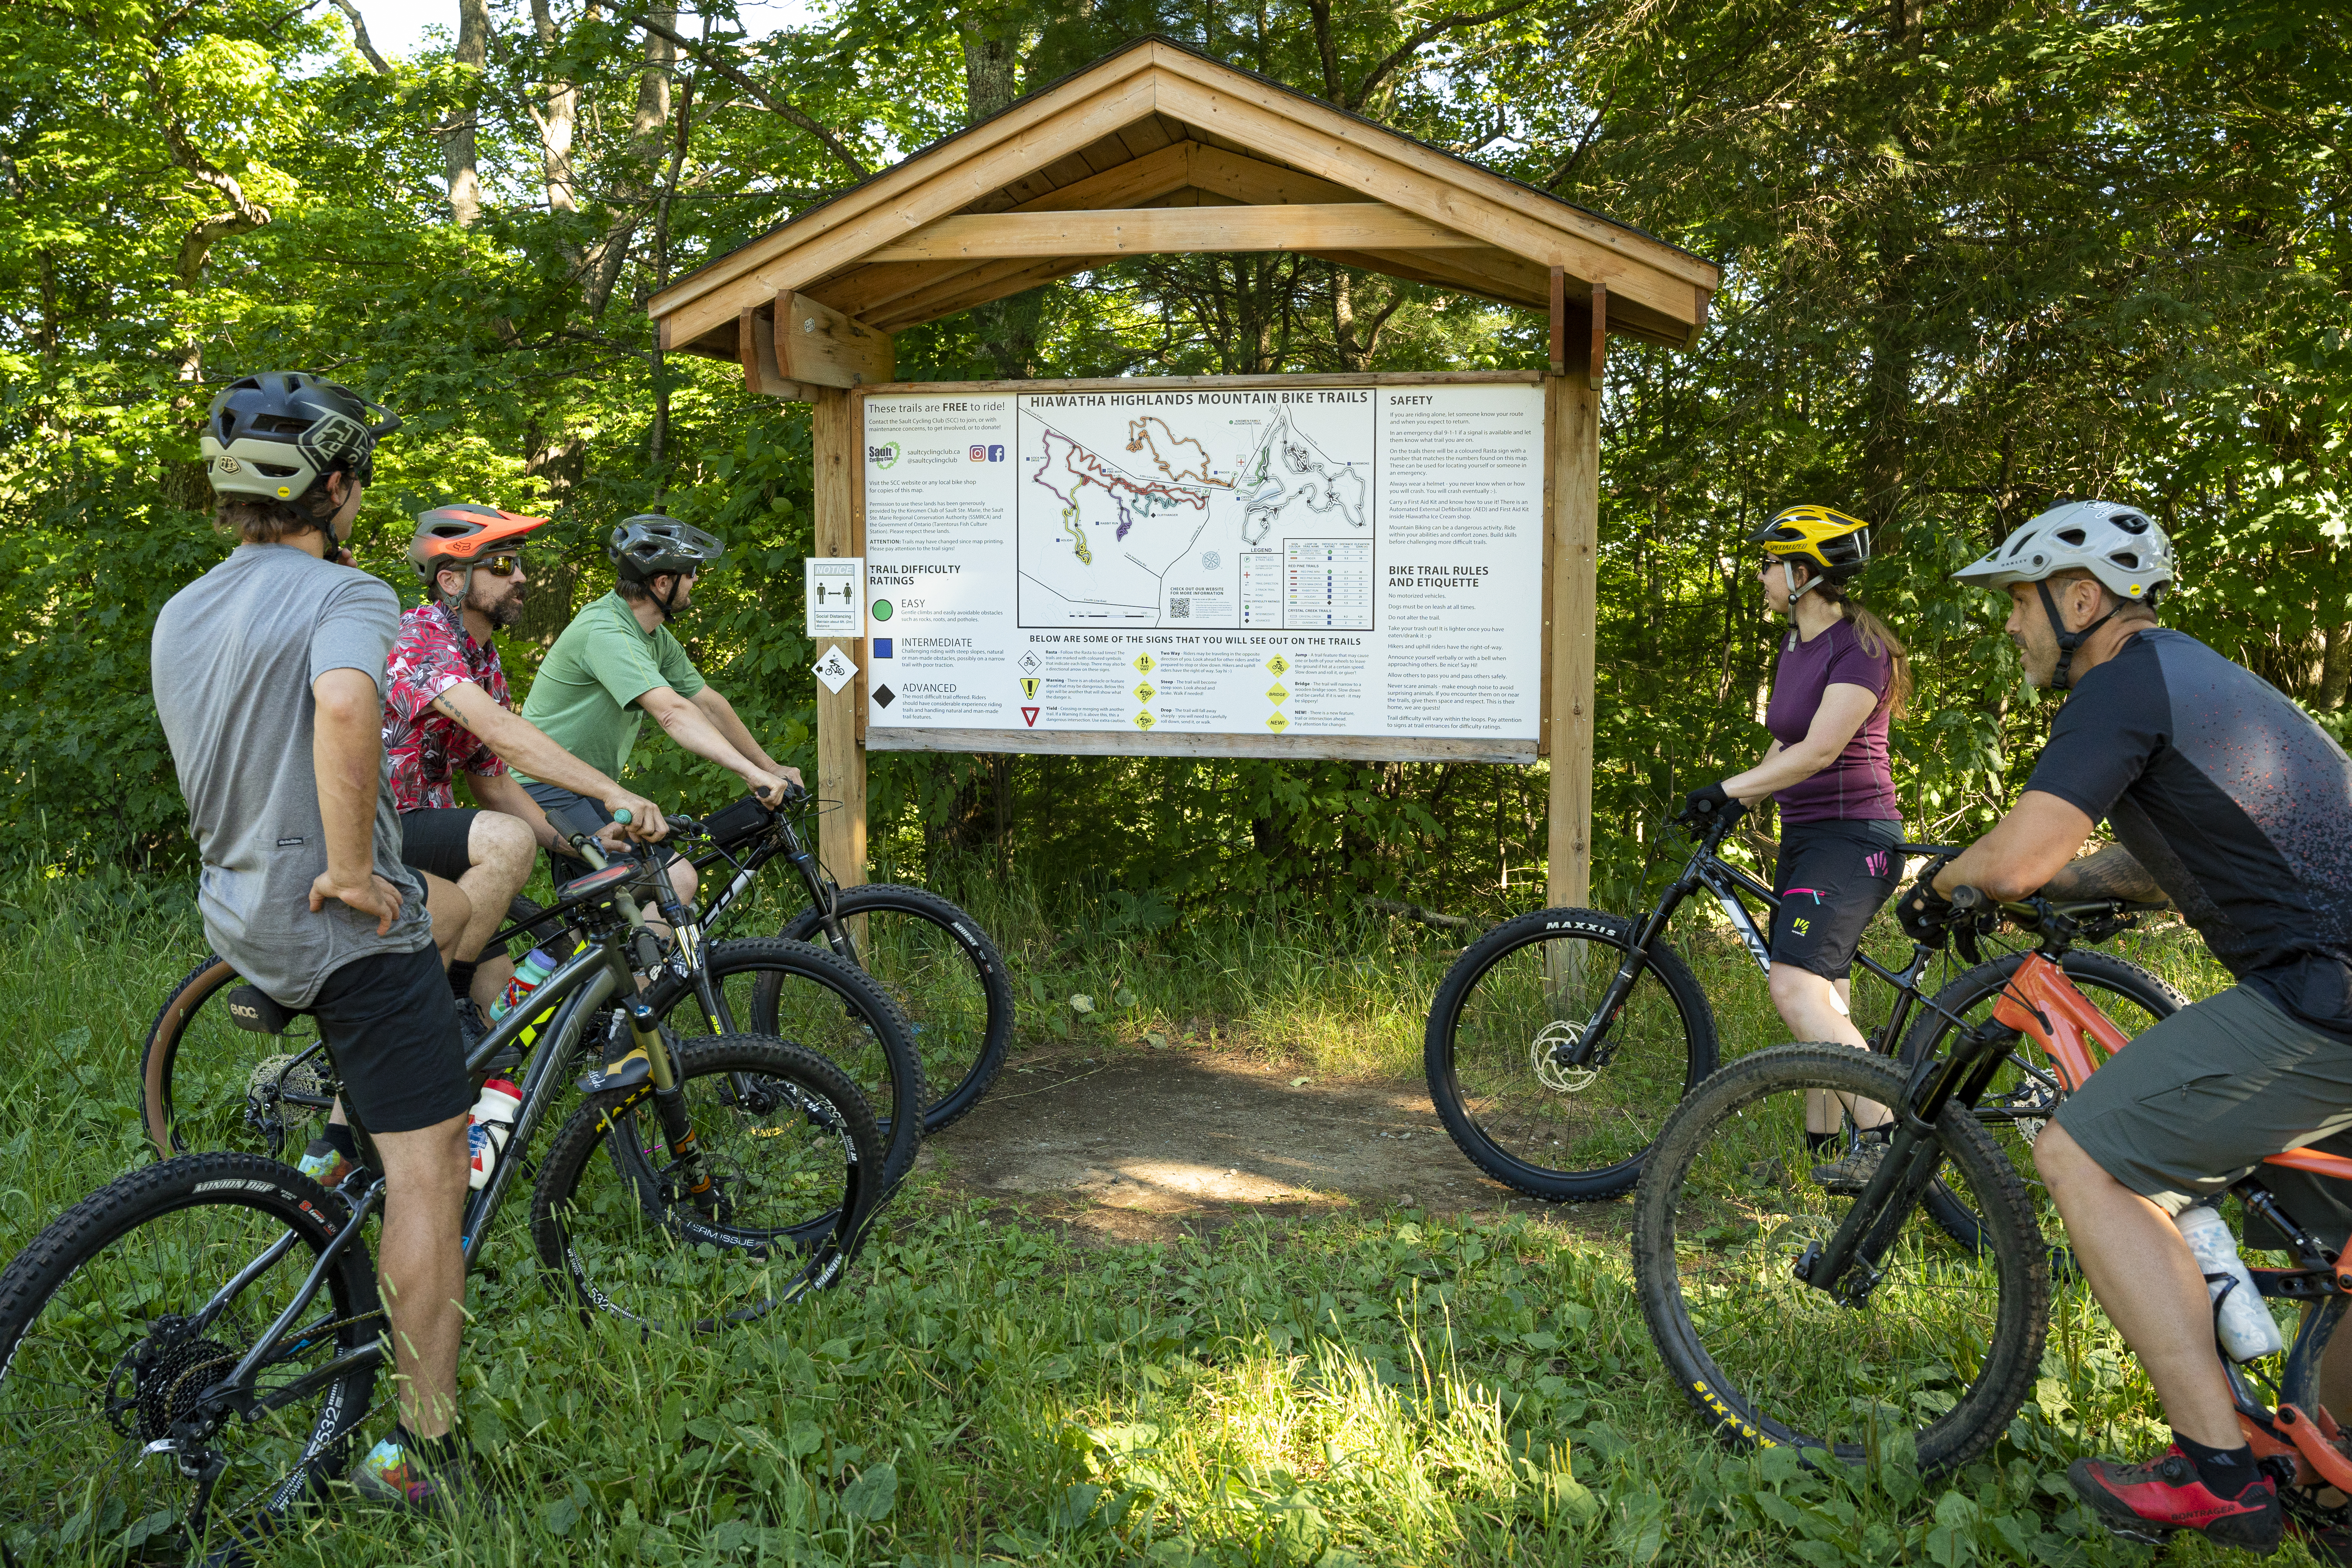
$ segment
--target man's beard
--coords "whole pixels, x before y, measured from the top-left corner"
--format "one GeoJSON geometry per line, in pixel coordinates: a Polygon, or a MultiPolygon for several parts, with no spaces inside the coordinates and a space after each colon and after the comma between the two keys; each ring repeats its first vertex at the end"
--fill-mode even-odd
{"type": "Polygon", "coordinates": [[[522,616],[524,605],[524,591],[519,587],[506,590],[499,597],[488,605],[476,605],[497,630],[507,630],[517,625],[522,616]]]}

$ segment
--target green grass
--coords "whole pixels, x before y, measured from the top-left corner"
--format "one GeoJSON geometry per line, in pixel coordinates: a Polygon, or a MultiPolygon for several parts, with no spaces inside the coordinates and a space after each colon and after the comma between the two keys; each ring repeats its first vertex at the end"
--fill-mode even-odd
{"type": "MultiPolygon", "coordinates": [[[[1409,1210],[1276,1224],[1247,1217],[1173,1247],[1077,1247],[997,1206],[919,1184],[899,1200],[847,1285],[748,1332],[646,1342],[605,1322],[584,1327],[542,1287],[517,1205],[509,1205],[469,1300],[464,1429],[515,1498],[501,1518],[456,1532],[349,1504],[275,1548],[272,1563],[2089,1563],[2147,1560],[2092,1530],[2063,1491],[2063,1463],[2083,1451],[2141,1451],[2160,1439],[2146,1383],[2079,1291],[2062,1298],[2036,1395],[1992,1459],[1933,1489],[1909,1473],[1802,1473],[1784,1456],[1734,1456],[1711,1444],[1653,1352],[1631,1289],[1623,1205],[1459,1223],[1409,1210]]],[[[1453,952],[1439,934],[1384,920],[1118,931],[1116,904],[1050,919],[1032,891],[951,887],[1002,939],[1022,995],[1024,1044],[1069,1037],[1108,1047],[1171,1034],[1362,1076],[1418,1077],[1421,1007],[1453,952]]],[[[16,1062],[0,1096],[0,1256],[89,1190],[148,1156],[134,1122],[136,1048],[159,998],[202,951],[194,914],[177,893],[44,882],[0,900],[0,978],[19,1021],[16,1062]]],[[[1694,920],[1685,947],[1717,1003],[1727,1055],[1777,1042],[1759,976],[1694,920]]],[[[105,1550],[37,1543],[21,1521],[0,1521],[0,1535],[24,1562],[111,1561],[105,1550]]],[[[2176,936],[2138,944],[2197,994],[2215,988],[2176,936]]],[[[41,1465],[42,1455],[0,1451],[0,1466],[41,1465]]],[[[2220,1561],[2197,1542],[2179,1561],[2220,1561]]]]}

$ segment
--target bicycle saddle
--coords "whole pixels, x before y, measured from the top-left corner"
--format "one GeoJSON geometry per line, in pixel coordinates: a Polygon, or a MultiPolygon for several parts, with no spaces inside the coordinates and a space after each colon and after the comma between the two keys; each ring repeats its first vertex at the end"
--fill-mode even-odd
{"type": "Polygon", "coordinates": [[[281,1035],[288,1032],[294,1019],[306,1015],[307,1010],[286,1007],[252,984],[237,986],[230,993],[227,1000],[230,1016],[236,1026],[247,1031],[268,1035],[281,1035]]]}

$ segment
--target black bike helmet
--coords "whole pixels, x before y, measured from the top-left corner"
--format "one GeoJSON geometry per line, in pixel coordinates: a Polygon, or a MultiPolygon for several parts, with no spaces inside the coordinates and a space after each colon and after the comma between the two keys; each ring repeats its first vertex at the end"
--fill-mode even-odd
{"type": "Polygon", "coordinates": [[[199,443],[215,494],[286,501],[303,497],[330,472],[341,469],[362,487],[373,480],[373,454],[378,440],[400,428],[399,416],[342,385],[300,372],[271,372],[241,378],[216,395],[208,411],[206,430],[199,443]]]}
{"type": "Polygon", "coordinates": [[[715,536],[662,514],[639,514],[626,519],[612,531],[608,551],[618,574],[625,580],[645,583],[657,575],[695,574],[716,567],[725,553],[725,544],[715,536]]]}

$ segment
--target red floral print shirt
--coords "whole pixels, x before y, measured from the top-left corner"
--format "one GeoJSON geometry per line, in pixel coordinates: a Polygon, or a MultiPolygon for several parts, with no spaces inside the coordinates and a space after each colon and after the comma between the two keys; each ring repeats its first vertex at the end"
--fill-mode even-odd
{"type": "Polygon", "coordinates": [[[474,681],[503,708],[515,709],[494,642],[476,642],[458,616],[436,604],[406,610],[387,662],[388,684],[383,713],[383,743],[392,763],[392,786],[397,812],[457,808],[452,783],[456,770],[488,777],[506,773],[507,765],[478,736],[432,706],[434,700],[461,681],[474,681]]]}

